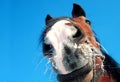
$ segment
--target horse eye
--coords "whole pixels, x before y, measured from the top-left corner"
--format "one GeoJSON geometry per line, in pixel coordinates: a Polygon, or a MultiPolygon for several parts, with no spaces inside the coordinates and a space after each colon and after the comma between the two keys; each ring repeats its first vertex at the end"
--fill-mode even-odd
{"type": "Polygon", "coordinates": [[[90,25],[91,25],[91,24],[90,20],[85,20],[86,23],[90,25]]]}

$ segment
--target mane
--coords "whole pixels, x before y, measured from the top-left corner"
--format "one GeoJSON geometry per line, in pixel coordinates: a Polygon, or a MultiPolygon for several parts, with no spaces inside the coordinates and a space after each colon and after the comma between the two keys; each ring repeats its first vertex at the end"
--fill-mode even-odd
{"type": "Polygon", "coordinates": [[[105,52],[105,50],[101,47],[100,49],[103,54],[105,55],[105,59],[103,63],[104,63],[104,68],[107,72],[108,75],[113,77],[113,78],[117,80],[117,82],[120,82],[120,64],[117,63],[109,54],[105,52]]]}
{"type": "MultiPolygon", "coordinates": [[[[116,79],[117,82],[120,82],[120,64],[115,61],[115,59],[114,59],[109,55],[101,44],[97,37],[95,37],[97,42],[100,44],[100,50],[105,57],[105,59],[103,63],[104,64],[104,68],[107,72],[108,76],[112,76],[115,80],[116,79]]],[[[97,34],[93,31],[95,35],[97,34]]]]}

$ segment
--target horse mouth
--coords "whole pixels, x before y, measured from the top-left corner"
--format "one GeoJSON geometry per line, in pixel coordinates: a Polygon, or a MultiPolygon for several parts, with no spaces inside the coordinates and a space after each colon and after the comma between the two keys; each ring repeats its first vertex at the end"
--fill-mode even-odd
{"type": "Polygon", "coordinates": [[[62,75],[63,74],[58,74],[57,77],[58,80],[62,82],[63,80],[65,82],[69,80],[75,80],[73,79],[77,77],[82,78],[84,78],[92,69],[90,65],[90,64],[87,63],[86,65],[79,69],[77,69],[72,72],[68,74],[62,75]],[[80,75],[82,77],[79,77],[80,75]]]}
{"type": "Polygon", "coordinates": [[[93,70],[94,72],[93,73],[96,72],[97,73],[99,70],[102,70],[101,72],[103,72],[103,67],[102,67],[102,64],[103,64],[103,57],[102,56],[96,56],[95,59],[96,62],[93,65],[90,65],[89,61],[87,64],[82,67],[73,71],[74,71],[68,74],[59,74],[57,75],[57,78],[60,82],[66,82],[71,80],[75,80],[76,78],[82,79],[85,78],[87,74],[88,75],[93,70]],[[94,66],[96,66],[94,67],[94,66]],[[94,65],[95,64],[95,65],[94,65]],[[94,71],[95,70],[95,71],[94,71]]]}

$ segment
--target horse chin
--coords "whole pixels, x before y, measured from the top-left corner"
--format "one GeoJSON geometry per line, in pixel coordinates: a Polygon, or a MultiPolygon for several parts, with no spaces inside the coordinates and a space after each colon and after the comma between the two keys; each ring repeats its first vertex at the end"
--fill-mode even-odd
{"type": "MultiPolygon", "coordinates": [[[[80,68],[75,70],[70,73],[66,74],[58,74],[57,76],[57,80],[58,78],[59,82],[90,82],[88,81],[83,81],[86,79],[86,75],[87,77],[90,73],[91,75],[89,76],[91,76],[89,80],[93,80],[93,74],[97,75],[96,76],[95,80],[96,79],[98,79],[101,74],[102,76],[103,70],[102,63],[103,65],[102,60],[100,56],[96,56],[95,60],[96,62],[95,61],[96,64],[95,65],[97,65],[95,69],[94,67],[94,62],[88,62],[87,64],[80,68]]],[[[96,80],[95,82],[97,82],[96,80]]]]}
{"type": "Polygon", "coordinates": [[[87,64],[79,69],[77,69],[72,72],[68,74],[58,74],[57,76],[57,80],[58,78],[59,82],[68,82],[69,81],[70,82],[74,80],[76,80],[77,77],[80,81],[84,80],[84,79],[90,72],[91,70],[92,72],[93,66],[90,65],[92,64],[87,63],[89,64],[87,64]]]}

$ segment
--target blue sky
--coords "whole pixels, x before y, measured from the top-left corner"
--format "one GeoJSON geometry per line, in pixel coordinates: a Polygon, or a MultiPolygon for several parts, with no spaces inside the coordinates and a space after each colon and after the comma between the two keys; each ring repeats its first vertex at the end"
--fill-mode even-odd
{"type": "Polygon", "coordinates": [[[42,32],[45,25],[44,21],[47,14],[50,14],[54,17],[65,16],[71,17],[72,4],[74,3],[78,3],[79,4],[83,7],[86,12],[87,16],[92,22],[92,27],[97,34],[99,39],[103,45],[114,59],[118,62],[120,63],[120,24],[120,0],[68,0],[58,0],[54,1],[50,0],[0,0],[0,82],[56,82],[55,77],[55,73],[54,75],[52,71],[51,73],[51,68],[48,61],[42,56],[41,45],[39,45],[39,41],[38,41],[40,33],[42,32]],[[46,73],[46,71],[48,67],[48,71],[46,73]]]}

